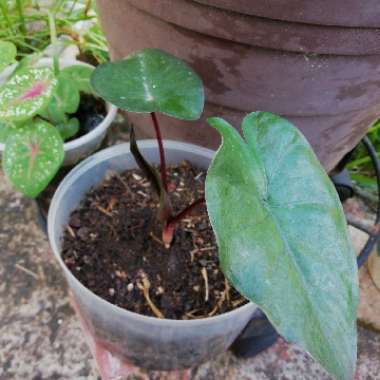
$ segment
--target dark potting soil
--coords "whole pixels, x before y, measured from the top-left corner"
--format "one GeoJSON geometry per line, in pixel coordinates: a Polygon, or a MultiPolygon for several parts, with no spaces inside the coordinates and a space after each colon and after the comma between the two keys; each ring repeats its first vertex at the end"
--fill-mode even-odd
{"type": "MultiPolygon", "coordinates": [[[[161,240],[161,227],[156,219],[157,199],[151,191],[150,185],[139,170],[129,170],[122,174],[110,173],[100,186],[90,191],[79,208],[72,213],[64,235],[62,253],[63,260],[72,272],[84,285],[95,293],[113,304],[138,313],[151,316],[159,316],[160,311],[165,318],[174,319],[193,319],[221,314],[246,303],[245,299],[229,285],[219,266],[216,243],[204,204],[198,207],[178,225],[170,248],[166,249],[161,240]]],[[[176,213],[187,205],[204,195],[204,173],[184,162],[179,165],[168,168],[170,196],[176,213]]]]}
{"type": "Polygon", "coordinates": [[[77,134],[71,138],[66,141],[66,142],[74,140],[85,135],[90,132],[94,129],[102,122],[105,117],[107,113],[106,107],[104,101],[94,96],[89,94],[81,93],[80,98],[80,104],[76,113],[71,115],[71,117],[75,117],[79,120],[80,124],[80,128],[77,134]]]}

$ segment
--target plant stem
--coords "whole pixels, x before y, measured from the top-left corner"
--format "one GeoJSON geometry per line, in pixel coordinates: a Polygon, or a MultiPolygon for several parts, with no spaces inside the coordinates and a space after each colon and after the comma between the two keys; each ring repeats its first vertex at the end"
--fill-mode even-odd
{"type": "Polygon", "coordinates": [[[167,183],[166,163],[165,156],[160,128],[159,125],[156,115],[153,111],[151,115],[159,148],[160,160],[160,170],[162,183],[165,190],[166,191],[168,190],[167,183]]]}
{"type": "Polygon", "coordinates": [[[175,229],[177,223],[197,207],[206,201],[205,200],[204,198],[200,198],[188,206],[178,214],[170,219],[166,225],[163,229],[162,234],[162,239],[166,248],[169,248],[172,241],[175,229]]]}
{"type": "Polygon", "coordinates": [[[170,219],[167,225],[169,226],[170,225],[174,226],[176,224],[182,219],[189,214],[197,207],[205,202],[205,198],[202,197],[194,202],[188,206],[183,210],[179,213],[170,219]]]}

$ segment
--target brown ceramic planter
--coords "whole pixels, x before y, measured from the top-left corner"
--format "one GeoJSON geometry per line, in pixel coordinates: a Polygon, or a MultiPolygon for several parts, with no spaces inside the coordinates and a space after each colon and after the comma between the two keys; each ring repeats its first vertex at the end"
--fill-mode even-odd
{"type": "MultiPolygon", "coordinates": [[[[101,20],[110,44],[112,58],[121,58],[134,50],[146,47],[161,48],[186,60],[201,76],[205,82],[207,102],[203,119],[199,123],[199,128],[186,128],[187,124],[162,117],[166,137],[184,140],[213,147],[218,145],[218,138],[214,131],[205,124],[205,117],[216,114],[226,118],[238,126],[244,114],[256,110],[263,110],[278,113],[290,119],[302,130],[313,146],[327,170],[331,170],[346,152],[356,145],[369,126],[380,114],[380,33],[376,26],[380,26],[380,3],[376,0],[366,0],[361,3],[359,12],[355,0],[350,0],[353,8],[348,7],[346,0],[319,1],[297,0],[289,7],[281,6],[284,2],[272,1],[269,7],[267,1],[229,0],[115,0],[111,1],[98,0],[101,20]]],[[[140,125],[140,133],[146,137],[152,134],[151,126],[141,122],[142,116],[131,115],[133,121],[140,125]]]]}

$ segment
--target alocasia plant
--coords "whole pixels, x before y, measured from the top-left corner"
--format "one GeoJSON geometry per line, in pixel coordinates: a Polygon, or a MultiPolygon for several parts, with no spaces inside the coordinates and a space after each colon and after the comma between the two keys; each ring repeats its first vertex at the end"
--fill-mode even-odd
{"type": "MultiPolygon", "coordinates": [[[[79,122],[77,118],[70,116],[76,112],[79,106],[81,92],[91,93],[90,78],[93,68],[85,66],[76,65],[57,70],[50,67],[38,67],[38,61],[41,55],[30,55],[21,60],[9,78],[0,88],[0,143],[4,144],[4,156],[2,161],[4,171],[14,187],[28,196],[35,197],[43,190],[54,176],[61,165],[64,157],[64,141],[76,135],[79,129],[79,122]]],[[[0,70],[3,64],[9,65],[15,61],[16,50],[10,47],[8,43],[0,42],[0,70]]]]}
{"type": "MultiPolygon", "coordinates": [[[[247,115],[242,124],[244,138],[222,118],[211,118],[208,122],[220,132],[223,142],[208,171],[206,182],[207,209],[217,240],[222,270],[235,288],[248,299],[259,305],[281,334],[290,341],[298,343],[338,379],[353,379],[356,357],[356,310],[358,302],[357,270],[354,253],[347,232],[346,222],[336,191],[303,135],[287,121],[273,114],[260,112],[247,115]]],[[[132,127],[130,148],[138,165],[145,173],[160,198],[159,218],[163,225],[162,239],[169,246],[176,222],[204,200],[200,199],[177,215],[173,215],[167,190],[165,156],[156,111],[181,119],[192,120],[200,116],[205,101],[201,81],[187,65],[170,55],[156,49],[143,49],[120,61],[99,66],[92,76],[93,87],[100,96],[126,111],[151,113],[160,153],[160,175],[144,158],[138,148],[132,127]]]]}
{"type": "MultiPolygon", "coordinates": [[[[135,157],[138,164],[150,179],[160,198],[159,218],[163,224],[163,241],[168,245],[171,241],[175,224],[182,213],[178,215],[173,215],[170,199],[167,192],[166,165],[160,127],[155,113],[159,112],[183,120],[194,120],[199,118],[203,110],[204,104],[204,93],[202,81],[188,65],[171,55],[157,49],[144,49],[130,55],[124,60],[104,64],[97,67],[92,76],[91,82],[95,92],[103,98],[120,108],[131,112],[150,113],[158,144],[160,155],[160,177],[156,173],[154,167],[147,163],[138,151],[138,147],[134,140],[133,128],[131,128],[131,150],[135,157]]],[[[197,201],[182,212],[186,213],[201,201],[197,201]]]]}

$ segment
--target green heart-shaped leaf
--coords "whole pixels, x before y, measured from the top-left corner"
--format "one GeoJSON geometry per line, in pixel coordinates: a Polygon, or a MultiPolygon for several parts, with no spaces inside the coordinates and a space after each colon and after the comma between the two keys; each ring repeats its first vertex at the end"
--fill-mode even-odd
{"type": "Polygon", "coordinates": [[[22,71],[16,75],[12,76],[10,80],[0,88],[0,119],[18,122],[24,121],[32,117],[45,107],[49,101],[57,82],[51,69],[47,68],[30,68],[32,69],[22,71]]]}
{"type": "Polygon", "coordinates": [[[56,126],[63,140],[65,141],[70,138],[74,136],[78,133],[80,127],[80,123],[78,119],[76,118],[72,118],[63,123],[58,123],[56,126]]]}
{"type": "Polygon", "coordinates": [[[74,65],[65,68],[61,70],[60,75],[65,78],[65,80],[70,82],[76,87],[79,92],[84,92],[90,94],[92,93],[92,89],[90,81],[91,76],[95,68],[81,65],[74,65]]]}
{"type": "Polygon", "coordinates": [[[202,112],[204,104],[204,94],[202,81],[188,65],[175,57],[157,49],[144,49],[130,55],[123,60],[104,64],[97,67],[92,76],[91,82],[95,92],[100,96],[118,107],[131,112],[140,112],[144,113],[159,112],[179,119],[192,120],[198,119],[202,112]]]}
{"type": "Polygon", "coordinates": [[[66,114],[72,114],[76,112],[79,106],[80,100],[80,95],[75,85],[72,81],[68,81],[65,76],[60,73],[58,77],[58,83],[48,104],[46,108],[39,112],[41,116],[49,120],[54,124],[59,123],[64,123],[68,120],[66,114]]]}
{"type": "Polygon", "coordinates": [[[206,197],[208,213],[218,242],[221,265],[224,272],[238,291],[261,307],[276,328],[287,340],[300,344],[329,371],[339,379],[346,380],[353,379],[356,357],[356,311],[358,303],[358,284],[356,260],[348,235],[345,219],[339,199],[333,186],[314,154],[309,144],[299,131],[287,121],[271,113],[251,113],[244,119],[242,127],[245,140],[223,119],[213,118],[208,121],[222,134],[223,142],[209,169],[206,181],[206,197]]]}
{"type": "Polygon", "coordinates": [[[16,47],[13,43],[6,41],[0,41],[0,72],[6,68],[9,65],[15,62],[17,51],[16,47]]]}
{"type": "Polygon", "coordinates": [[[18,128],[17,132],[8,137],[5,146],[3,161],[3,167],[4,171],[14,187],[26,195],[34,198],[45,188],[56,173],[63,161],[64,155],[63,142],[58,131],[55,127],[44,121],[40,120],[36,120],[22,127],[18,128]]]}

